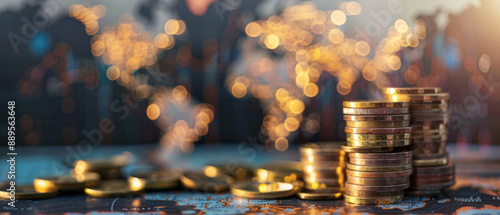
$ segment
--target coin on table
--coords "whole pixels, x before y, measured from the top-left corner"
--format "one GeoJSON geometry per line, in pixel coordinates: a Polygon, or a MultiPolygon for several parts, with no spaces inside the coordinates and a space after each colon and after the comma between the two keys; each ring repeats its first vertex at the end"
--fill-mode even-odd
{"type": "Polygon", "coordinates": [[[400,177],[396,177],[376,178],[363,178],[359,177],[349,176],[346,182],[357,185],[378,186],[386,186],[399,184],[403,184],[409,182],[410,180],[409,176],[400,177]]]}
{"type": "Polygon", "coordinates": [[[433,94],[399,94],[385,95],[385,98],[390,101],[424,101],[443,100],[449,100],[451,94],[447,93],[435,93],[433,94]]]}
{"type": "Polygon", "coordinates": [[[409,140],[387,140],[367,141],[347,141],[347,145],[349,146],[356,147],[393,147],[408,146],[411,144],[411,140],[407,139],[409,140]]]}
{"type": "Polygon", "coordinates": [[[349,163],[356,165],[367,166],[395,166],[399,165],[410,164],[412,163],[412,158],[410,157],[406,157],[408,158],[388,159],[373,159],[355,158],[351,158],[349,159],[349,163]]]}
{"type": "Polygon", "coordinates": [[[411,151],[404,151],[402,152],[380,153],[349,153],[348,157],[353,158],[372,159],[394,159],[407,158],[411,158],[413,154],[411,151]]]}
{"type": "Polygon", "coordinates": [[[411,149],[410,146],[406,146],[386,147],[355,147],[344,145],[341,146],[341,147],[345,152],[352,153],[373,153],[388,152],[407,151],[411,149]]]}
{"type": "Polygon", "coordinates": [[[10,199],[11,198],[11,194],[14,194],[15,199],[17,200],[38,199],[52,197],[58,195],[58,194],[57,190],[52,190],[44,192],[37,192],[34,187],[33,185],[25,185],[23,186],[16,186],[14,192],[11,191],[9,186],[5,187],[0,190],[0,198],[6,199],[10,199]]]}
{"type": "Polygon", "coordinates": [[[259,181],[264,182],[272,181],[289,182],[296,181],[302,177],[303,167],[302,163],[295,161],[287,161],[281,160],[283,161],[275,161],[259,166],[256,171],[256,174],[259,181]]]}
{"type": "Polygon", "coordinates": [[[117,155],[110,158],[100,158],[84,160],[78,160],[74,162],[74,172],[77,174],[81,174],[85,172],[95,172],[100,174],[102,179],[116,179],[121,177],[121,169],[125,166],[129,164],[131,160],[130,156],[124,155],[117,155]]]}
{"type": "Polygon", "coordinates": [[[100,185],[100,175],[96,173],[92,172],[86,172],[82,174],[72,175],[53,176],[45,177],[39,177],[34,179],[34,189],[39,192],[49,192],[54,190],[59,191],[81,191],[87,187],[94,187],[100,185]]]}
{"type": "Polygon", "coordinates": [[[206,175],[202,172],[198,172],[186,171],[180,176],[180,180],[183,186],[191,189],[195,189],[203,191],[214,192],[221,192],[229,190],[229,184],[233,183],[233,179],[229,176],[222,174],[218,174],[212,177],[206,175]]]}
{"type": "Polygon", "coordinates": [[[343,107],[348,108],[392,108],[405,107],[409,107],[409,102],[403,101],[397,101],[377,100],[357,100],[359,101],[353,100],[355,101],[344,101],[343,103],[343,107]]]}
{"type": "Polygon", "coordinates": [[[384,88],[380,91],[384,94],[390,94],[388,95],[397,94],[426,94],[441,93],[441,88],[433,87],[398,87],[394,88],[392,87],[390,88],[384,88]]]}
{"type": "Polygon", "coordinates": [[[345,132],[348,134],[393,134],[410,133],[413,131],[412,127],[408,127],[388,128],[363,128],[349,127],[345,127],[345,132]]]}
{"type": "Polygon", "coordinates": [[[362,185],[358,185],[346,182],[345,185],[345,189],[348,190],[359,190],[363,191],[380,192],[386,192],[399,191],[404,190],[410,187],[410,182],[402,183],[404,184],[399,184],[383,186],[374,186],[362,185]]]}
{"type": "Polygon", "coordinates": [[[102,182],[100,186],[92,188],[85,188],[85,193],[90,196],[97,197],[115,197],[133,195],[137,195],[143,192],[145,184],[138,181],[134,184],[130,184],[126,181],[122,180],[108,180],[102,182]]]}
{"type": "Polygon", "coordinates": [[[350,170],[366,172],[391,172],[407,170],[412,169],[412,164],[406,164],[394,166],[366,166],[356,165],[348,163],[346,167],[350,170]]]}
{"type": "Polygon", "coordinates": [[[399,115],[344,115],[344,120],[349,121],[405,121],[410,120],[410,114],[401,114],[399,115]]]}
{"type": "Polygon", "coordinates": [[[443,166],[438,166],[420,167],[415,167],[414,170],[415,173],[421,175],[430,175],[441,174],[445,174],[450,173],[448,174],[453,174],[455,169],[455,165],[452,163],[448,163],[447,165],[443,166]]]}
{"type": "Polygon", "coordinates": [[[261,182],[247,181],[245,182],[239,182],[231,185],[231,193],[236,196],[241,197],[255,199],[272,199],[283,198],[295,195],[299,190],[300,188],[292,183],[282,182],[261,182]]]}
{"type": "Polygon", "coordinates": [[[234,160],[229,160],[231,161],[221,162],[216,162],[210,163],[205,166],[203,170],[204,171],[206,175],[216,175],[220,173],[226,175],[231,176],[235,181],[239,181],[251,179],[254,175],[254,171],[252,166],[242,161],[234,160]]]}
{"type": "Polygon", "coordinates": [[[408,133],[388,134],[357,134],[347,133],[346,136],[347,141],[374,141],[393,140],[406,140],[411,139],[412,135],[412,133],[408,133]]]}
{"type": "Polygon", "coordinates": [[[343,112],[344,114],[357,115],[380,115],[399,114],[405,114],[409,113],[409,108],[407,107],[401,107],[399,108],[343,108],[343,112]]]}
{"type": "Polygon", "coordinates": [[[408,120],[404,120],[406,121],[346,121],[346,125],[347,127],[366,128],[389,128],[406,127],[410,125],[410,121],[408,120]]]}
{"type": "Polygon", "coordinates": [[[134,181],[139,181],[145,184],[145,189],[169,189],[178,187],[179,185],[180,172],[172,170],[168,171],[160,171],[142,172],[136,173],[129,176],[128,179],[129,183],[137,183],[134,181]]]}
{"type": "Polygon", "coordinates": [[[346,174],[347,176],[351,176],[367,178],[375,178],[394,177],[400,177],[409,176],[412,174],[413,170],[411,169],[401,171],[389,172],[369,172],[357,171],[346,169],[346,174]]]}
{"type": "Polygon", "coordinates": [[[300,199],[307,200],[329,200],[338,199],[342,198],[342,193],[339,188],[338,191],[339,192],[335,192],[320,190],[311,190],[307,189],[300,191],[297,195],[300,199]]]}
{"type": "Polygon", "coordinates": [[[403,200],[404,196],[404,195],[389,197],[379,197],[375,198],[365,197],[359,197],[351,196],[344,194],[344,200],[349,203],[356,204],[390,204],[400,202],[403,200]]]}
{"type": "Polygon", "coordinates": [[[369,197],[373,198],[384,197],[390,197],[404,195],[404,190],[387,192],[370,191],[352,190],[353,189],[346,190],[345,188],[344,193],[350,196],[363,197],[369,197]]]}

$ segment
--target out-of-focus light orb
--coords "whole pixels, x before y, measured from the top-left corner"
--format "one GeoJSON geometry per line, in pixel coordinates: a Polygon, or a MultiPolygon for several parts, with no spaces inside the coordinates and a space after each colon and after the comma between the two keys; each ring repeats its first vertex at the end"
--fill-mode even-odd
{"type": "Polygon", "coordinates": [[[355,51],[358,55],[363,56],[367,56],[370,52],[370,45],[365,41],[358,41],[355,45],[355,51]]]}
{"type": "Polygon", "coordinates": [[[363,69],[362,74],[364,79],[368,81],[372,81],[376,80],[377,76],[377,71],[374,66],[368,65],[363,69]]]}
{"type": "Polygon", "coordinates": [[[347,3],[346,8],[347,13],[350,15],[359,15],[361,13],[362,9],[359,3],[358,3],[354,1],[347,3]]]}
{"type": "Polygon", "coordinates": [[[304,86],[303,90],[304,94],[308,97],[313,97],[317,95],[319,91],[319,90],[318,86],[314,83],[308,83],[304,86]]]}
{"type": "Polygon", "coordinates": [[[290,102],[290,111],[295,114],[300,114],[304,111],[305,107],[304,103],[302,103],[304,102],[298,99],[296,99],[290,102]]]}
{"type": "Polygon", "coordinates": [[[404,20],[400,19],[398,19],[397,21],[396,19],[395,25],[394,25],[397,31],[402,34],[407,32],[409,28],[407,24],[404,20]]]}
{"type": "Polygon", "coordinates": [[[296,78],[296,83],[297,87],[302,88],[304,88],[307,83],[309,83],[309,75],[305,73],[301,73],[303,74],[299,74],[296,78]]]}
{"type": "Polygon", "coordinates": [[[172,94],[175,100],[176,99],[177,101],[181,101],[187,98],[188,94],[188,93],[185,87],[181,85],[177,85],[172,91],[172,94]]]}
{"type": "Polygon", "coordinates": [[[488,72],[491,66],[491,60],[488,54],[482,54],[478,62],[478,66],[481,72],[486,73],[488,72]]]}
{"type": "Polygon", "coordinates": [[[139,86],[138,86],[136,90],[136,94],[138,98],[144,99],[148,97],[149,97],[150,93],[150,88],[146,85],[141,85],[139,86]]]}
{"type": "Polygon", "coordinates": [[[413,65],[411,66],[410,66],[404,74],[404,78],[407,83],[411,85],[417,84],[416,83],[418,79],[419,73],[419,68],[413,65]]]}
{"type": "Polygon", "coordinates": [[[275,94],[276,100],[280,101],[285,98],[289,97],[289,94],[287,90],[283,88],[279,88],[276,92],[275,94]]]}
{"type": "Polygon", "coordinates": [[[240,82],[236,82],[232,87],[231,90],[232,94],[237,98],[241,98],[245,96],[247,93],[247,88],[244,84],[240,82]]]}
{"type": "Polygon", "coordinates": [[[286,151],[288,148],[288,141],[287,139],[283,137],[280,137],[276,139],[275,144],[275,148],[279,151],[286,151]]]}
{"type": "Polygon", "coordinates": [[[271,49],[275,49],[279,46],[280,40],[278,36],[274,34],[271,34],[269,35],[265,38],[265,42],[264,42],[267,48],[271,49]]]}
{"type": "Polygon", "coordinates": [[[395,71],[400,69],[401,67],[401,61],[399,57],[395,55],[392,55],[388,57],[387,61],[387,65],[391,70],[395,71]]]}
{"type": "Polygon", "coordinates": [[[285,120],[284,125],[284,126],[287,131],[292,132],[298,129],[300,125],[300,122],[294,117],[289,117],[285,120]]]}
{"type": "Polygon", "coordinates": [[[339,26],[345,24],[346,20],[346,16],[345,13],[340,10],[336,10],[334,11],[333,11],[330,18],[331,18],[332,23],[339,26]]]}
{"type": "Polygon", "coordinates": [[[160,109],[158,105],[153,103],[154,104],[150,104],[147,109],[146,114],[147,112],[147,117],[151,120],[156,120],[160,115],[160,109]]]}
{"type": "Polygon", "coordinates": [[[97,57],[103,55],[105,51],[105,46],[104,42],[100,41],[96,41],[92,44],[91,51],[92,49],[92,54],[97,57]]]}
{"type": "Polygon", "coordinates": [[[406,37],[406,41],[408,45],[408,46],[413,47],[417,47],[419,43],[419,39],[417,35],[415,34],[410,34],[412,33],[408,34],[407,39],[406,37]]]}
{"type": "Polygon", "coordinates": [[[171,36],[164,33],[159,33],[155,38],[155,45],[159,48],[163,49],[167,49],[174,41],[174,38],[171,36]]]}
{"type": "Polygon", "coordinates": [[[334,44],[338,44],[342,42],[344,38],[344,33],[339,29],[333,29],[329,32],[328,37],[328,39],[334,44]]]}
{"type": "Polygon", "coordinates": [[[181,29],[181,25],[179,21],[180,20],[171,19],[166,22],[164,28],[165,33],[169,35],[174,35],[178,34],[178,33],[181,29]]]}
{"type": "Polygon", "coordinates": [[[248,36],[252,37],[256,37],[260,35],[262,31],[261,27],[258,23],[254,22],[250,22],[245,28],[245,31],[248,36]]]}

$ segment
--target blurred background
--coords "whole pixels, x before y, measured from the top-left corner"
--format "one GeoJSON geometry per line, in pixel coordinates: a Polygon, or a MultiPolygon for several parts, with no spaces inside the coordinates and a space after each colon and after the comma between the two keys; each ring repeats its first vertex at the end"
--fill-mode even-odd
{"type": "MultiPolygon", "coordinates": [[[[96,1],[48,0],[0,1],[0,97],[4,104],[9,100],[16,101],[17,144],[33,149],[51,145],[76,145],[84,140],[96,145],[127,145],[159,143],[163,150],[178,150],[188,154],[199,144],[235,143],[256,141],[270,151],[286,151],[291,144],[314,141],[345,140],[342,101],[349,99],[369,99],[382,98],[378,88],[392,86],[442,87],[443,91],[451,93],[450,107],[449,142],[475,143],[487,146],[499,139],[500,113],[500,64],[493,59],[500,59],[500,2],[492,0],[425,0],[415,1],[393,0],[370,1],[226,0],[137,0],[124,2],[119,0],[96,1]]],[[[2,120],[0,130],[7,130],[6,120],[2,120]]],[[[7,119],[7,111],[2,111],[0,116],[7,119]]]]}

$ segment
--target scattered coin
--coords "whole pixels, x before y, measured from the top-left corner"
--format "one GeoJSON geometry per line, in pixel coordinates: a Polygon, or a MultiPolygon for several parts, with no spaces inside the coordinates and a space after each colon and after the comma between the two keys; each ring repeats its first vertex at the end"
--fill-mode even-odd
{"type": "Polygon", "coordinates": [[[180,180],[183,186],[187,187],[187,188],[210,192],[221,192],[229,190],[229,185],[233,182],[232,178],[226,175],[218,174],[212,177],[208,176],[201,172],[196,172],[186,171],[180,176],[180,180]]]}
{"type": "MultiPolygon", "coordinates": [[[[52,190],[45,192],[36,192],[33,185],[26,185],[24,186],[16,186],[15,189],[15,193],[14,195],[16,200],[37,199],[52,197],[58,195],[58,194],[57,190],[52,190]]],[[[11,195],[11,192],[6,189],[10,187],[8,187],[0,190],[0,198],[6,199],[10,199],[11,195]]]]}
{"type": "Polygon", "coordinates": [[[247,181],[245,182],[240,182],[236,183],[231,186],[231,193],[236,196],[241,197],[255,199],[272,199],[283,198],[295,195],[299,190],[301,188],[291,183],[283,182],[263,182],[263,183],[251,181],[247,181]]]}
{"type": "Polygon", "coordinates": [[[100,186],[92,188],[85,188],[85,193],[90,196],[97,197],[115,197],[133,195],[137,195],[143,192],[145,184],[140,181],[135,181],[135,184],[130,184],[123,180],[108,180],[102,182],[100,186]]]}
{"type": "Polygon", "coordinates": [[[226,162],[221,162],[208,164],[204,167],[204,171],[206,175],[215,175],[220,173],[223,174],[233,177],[235,181],[241,181],[251,179],[254,175],[254,171],[252,166],[242,161],[235,160],[231,160],[226,162]]]}
{"type": "Polygon", "coordinates": [[[72,176],[72,175],[53,176],[47,177],[39,177],[34,179],[34,189],[38,192],[64,191],[81,191],[87,187],[94,187],[100,185],[100,175],[96,173],[92,172],[87,172],[77,175],[72,176]]]}
{"type": "Polygon", "coordinates": [[[169,189],[178,187],[179,185],[180,171],[152,171],[150,172],[144,172],[132,174],[128,178],[129,183],[133,183],[133,182],[138,180],[145,184],[145,189],[169,189]]]}

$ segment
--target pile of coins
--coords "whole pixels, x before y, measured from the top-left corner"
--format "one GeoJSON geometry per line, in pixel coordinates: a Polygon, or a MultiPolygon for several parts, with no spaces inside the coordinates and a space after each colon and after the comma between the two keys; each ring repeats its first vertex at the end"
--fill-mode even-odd
{"type": "Polygon", "coordinates": [[[299,150],[301,163],[303,164],[304,174],[303,178],[304,182],[304,189],[297,195],[302,199],[337,199],[342,196],[341,192],[343,189],[345,178],[345,152],[340,149],[340,144],[330,143],[309,143],[301,146],[299,150]]]}
{"type": "Polygon", "coordinates": [[[412,194],[421,195],[426,195],[439,194],[443,188],[449,187],[455,183],[454,176],[454,164],[450,163],[448,155],[446,152],[447,136],[447,125],[449,121],[448,102],[450,96],[449,93],[442,93],[441,88],[387,88],[382,91],[385,95],[386,99],[392,101],[407,101],[410,103],[411,125],[413,127],[412,142],[414,173],[412,176],[412,187],[408,192],[412,194]]]}
{"type": "Polygon", "coordinates": [[[375,101],[345,101],[343,104],[344,119],[346,120],[345,132],[346,130],[347,145],[341,147],[347,152],[349,158],[346,167],[346,177],[344,198],[346,202],[357,204],[386,204],[400,202],[404,197],[404,190],[410,187],[410,176],[412,172],[412,153],[410,150],[412,128],[410,127],[409,102],[375,101]]]}

